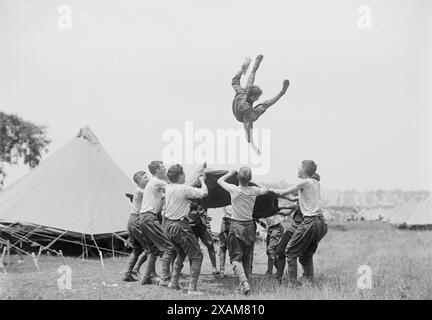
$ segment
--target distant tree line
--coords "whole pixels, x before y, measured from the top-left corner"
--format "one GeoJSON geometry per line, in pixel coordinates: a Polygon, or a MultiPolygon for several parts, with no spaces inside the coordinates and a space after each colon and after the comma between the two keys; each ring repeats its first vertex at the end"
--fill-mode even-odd
{"type": "Polygon", "coordinates": [[[5,164],[17,164],[20,159],[31,168],[36,167],[39,163],[44,152],[48,151],[47,147],[51,141],[46,135],[47,127],[46,125],[39,125],[23,119],[17,115],[13,114],[8,114],[4,112],[0,111],[0,186],[3,185],[4,179],[6,177],[5,164]]]}

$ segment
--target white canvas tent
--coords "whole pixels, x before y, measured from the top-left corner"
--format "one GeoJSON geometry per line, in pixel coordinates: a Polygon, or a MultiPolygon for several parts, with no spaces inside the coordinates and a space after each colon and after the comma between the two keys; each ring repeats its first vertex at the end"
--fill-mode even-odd
{"type": "Polygon", "coordinates": [[[419,206],[422,202],[415,201],[411,201],[404,204],[391,215],[389,220],[391,224],[400,225],[406,223],[408,219],[414,212],[419,206]]]}
{"type": "Polygon", "coordinates": [[[406,224],[409,226],[419,226],[432,225],[432,196],[429,196],[406,220],[406,224]]]}
{"type": "Polygon", "coordinates": [[[36,225],[46,228],[52,228],[83,235],[108,235],[126,230],[127,221],[130,210],[130,204],[124,194],[134,189],[134,184],[120,169],[103,148],[89,127],[79,130],[79,134],[63,147],[21,179],[0,194],[0,222],[36,225]]]}

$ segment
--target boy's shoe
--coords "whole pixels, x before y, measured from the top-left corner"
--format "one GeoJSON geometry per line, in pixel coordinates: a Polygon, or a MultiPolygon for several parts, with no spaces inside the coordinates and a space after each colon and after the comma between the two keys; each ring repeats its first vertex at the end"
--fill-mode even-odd
{"type": "Polygon", "coordinates": [[[216,267],[213,267],[212,269],[212,273],[215,277],[216,276],[220,274],[220,270],[219,272],[216,267]]]}
{"type": "Polygon", "coordinates": [[[168,279],[162,280],[162,278],[159,282],[159,286],[163,286],[166,287],[170,284],[170,280],[168,279]]]}
{"type": "Polygon", "coordinates": [[[170,282],[167,287],[170,289],[178,290],[182,290],[182,287],[178,284],[179,283],[175,284],[172,282],[170,282]]]}
{"type": "Polygon", "coordinates": [[[187,295],[190,296],[199,296],[204,295],[204,292],[197,290],[188,290],[187,295]]]}
{"type": "Polygon", "coordinates": [[[135,282],[139,280],[140,279],[136,278],[133,274],[125,274],[124,276],[123,274],[122,281],[129,282],[135,282]]]}
{"type": "Polygon", "coordinates": [[[219,276],[220,278],[224,278],[225,277],[225,273],[224,270],[220,270],[219,276]]]}
{"type": "Polygon", "coordinates": [[[149,285],[158,284],[156,283],[160,282],[160,278],[158,277],[148,277],[146,278],[144,277],[141,283],[143,285],[149,285]]]}
{"type": "Polygon", "coordinates": [[[132,273],[132,277],[133,276],[138,279],[142,279],[141,280],[143,279],[143,275],[138,271],[132,271],[131,275],[132,273]]]}
{"type": "Polygon", "coordinates": [[[150,285],[154,284],[151,278],[143,278],[143,281],[142,279],[141,285],[150,285]]]}
{"type": "Polygon", "coordinates": [[[251,289],[249,284],[248,281],[244,281],[240,286],[240,287],[242,294],[246,295],[246,296],[250,294],[250,291],[251,289]]]}
{"type": "Polygon", "coordinates": [[[265,275],[267,276],[271,276],[274,274],[272,272],[268,271],[267,271],[265,275]]]}

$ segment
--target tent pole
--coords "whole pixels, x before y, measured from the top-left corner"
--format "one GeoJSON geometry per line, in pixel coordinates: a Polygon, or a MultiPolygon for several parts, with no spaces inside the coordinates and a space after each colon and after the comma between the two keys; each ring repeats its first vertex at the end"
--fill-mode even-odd
{"type": "Polygon", "coordinates": [[[85,256],[85,248],[84,243],[85,241],[84,234],[82,234],[82,240],[81,244],[82,248],[82,259],[84,262],[85,256]]]}
{"type": "Polygon", "coordinates": [[[7,266],[10,266],[10,242],[11,241],[7,240],[7,256],[6,260],[7,266]]]}
{"type": "Polygon", "coordinates": [[[114,244],[114,237],[112,233],[112,239],[111,237],[112,242],[111,240],[112,250],[112,257],[114,261],[115,259],[114,244]]]}

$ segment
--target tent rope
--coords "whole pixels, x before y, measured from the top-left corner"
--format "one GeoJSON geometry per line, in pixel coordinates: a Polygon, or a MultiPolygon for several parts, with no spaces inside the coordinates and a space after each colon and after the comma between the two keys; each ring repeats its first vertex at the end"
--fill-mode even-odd
{"type": "MultiPolygon", "coordinates": [[[[112,251],[108,248],[107,248],[86,244],[87,247],[94,248],[99,249],[97,250],[112,251]]],[[[81,243],[82,242],[64,239],[60,239],[57,241],[71,243],[80,245],[81,243]]],[[[55,239],[55,237],[47,234],[44,234],[36,232],[33,234],[36,235],[41,236],[50,239],[55,239]]],[[[125,256],[129,255],[129,253],[118,251],[114,251],[118,254],[127,255],[125,256]]],[[[20,251],[29,255],[28,253],[23,250],[20,249],[20,251]]],[[[39,245],[37,242],[30,240],[28,240],[38,245],[39,245]]],[[[90,236],[94,239],[92,240],[95,241],[93,236],[90,236]]],[[[54,251],[57,255],[58,253],[54,251]]],[[[17,248],[16,245],[15,248],[17,248]]]]}
{"type": "MultiPolygon", "coordinates": [[[[19,241],[15,242],[15,244],[11,244],[13,247],[18,248],[16,245],[18,243],[20,243],[20,247],[22,244],[22,242],[26,242],[30,244],[31,245],[35,244],[41,247],[43,246],[35,241],[31,240],[25,236],[22,236],[20,233],[19,229],[14,229],[14,231],[13,232],[12,229],[8,231],[3,231],[6,233],[12,236],[20,239],[19,241]]],[[[58,252],[52,249],[48,248],[46,249],[56,254],[58,254],[58,252]]]]}
{"type": "Polygon", "coordinates": [[[104,268],[104,264],[103,259],[102,252],[100,251],[96,241],[95,240],[93,235],[91,235],[91,237],[96,246],[97,250],[99,254],[100,259],[102,267],[102,269],[104,268]]]}

